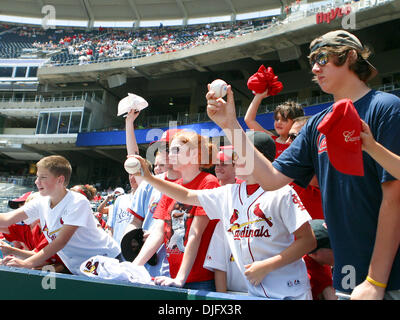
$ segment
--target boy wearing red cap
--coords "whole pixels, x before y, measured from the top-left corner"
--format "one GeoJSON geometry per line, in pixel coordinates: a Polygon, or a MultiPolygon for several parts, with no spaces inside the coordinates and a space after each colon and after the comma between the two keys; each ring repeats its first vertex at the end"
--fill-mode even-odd
{"type": "MultiPolygon", "coordinates": [[[[263,189],[270,190],[277,189],[294,180],[305,187],[316,173],[322,194],[323,207],[335,260],[333,280],[335,289],[350,294],[352,299],[376,299],[391,298],[400,299],[400,261],[398,229],[400,225],[400,217],[397,211],[400,205],[400,183],[364,152],[363,156],[364,176],[347,175],[335,169],[330,162],[327,151],[326,136],[318,131],[317,127],[328,113],[332,111],[331,106],[309,120],[296,139],[272,164],[256,152],[253,172],[263,189]]],[[[398,139],[400,132],[400,99],[394,95],[369,89],[366,83],[376,75],[377,71],[367,60],[370,53],[353,34],[342,30],[330,32],[314,40],[310,45],[311,53],[309,57],[315,80],[324,92],[332,94],[335,102],[346,98],[351,100],[360,117],[370,126],[374,136],[384,146],[395,153],[400,154],[398,139]]],[[[210,118],[222,128],[229,137],[234,136],[232,143],[236,149],[245,150],[251,146],[236,118],[233,92],[228,85],[227,100],[215,99],[214,92],[209,91],[206,96],[208,103],[207,111],[210,118]]]]}

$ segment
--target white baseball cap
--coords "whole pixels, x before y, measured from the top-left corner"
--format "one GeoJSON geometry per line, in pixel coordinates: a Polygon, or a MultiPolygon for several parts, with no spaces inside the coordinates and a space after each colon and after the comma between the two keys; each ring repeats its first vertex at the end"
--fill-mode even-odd
{"type": "Polygon", "coordinates": [[[128,92],[128,96],[119,101],[118,107],[118,111],[117,116],[120,116],[127,113],[133,109],[140,111],[148,107],[148,102],[143,98],[137,95],[128,92]]]}
{"type": "Polygon", "coordinates": [[[114,193],[118,193],[123,194],[125,193],[124,189],[120,187],[117,187],[114,191],[114,193]]]}

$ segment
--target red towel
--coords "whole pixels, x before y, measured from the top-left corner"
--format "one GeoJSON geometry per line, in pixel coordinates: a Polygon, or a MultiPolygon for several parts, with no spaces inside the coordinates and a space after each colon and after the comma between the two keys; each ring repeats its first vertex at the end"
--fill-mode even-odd
{"type": "Polygon", "coordinates": [[[265,66],[261,65],[257,72],[251,76],[248,80],[247,85],[249,89],[255,94],[265,92],[268,88],[268,95],[270,96],[278,94],[283,88],[283,84],[279,81],[277,76],[275,75],[273,70],[271,67],[265,68],[265,66]]]}

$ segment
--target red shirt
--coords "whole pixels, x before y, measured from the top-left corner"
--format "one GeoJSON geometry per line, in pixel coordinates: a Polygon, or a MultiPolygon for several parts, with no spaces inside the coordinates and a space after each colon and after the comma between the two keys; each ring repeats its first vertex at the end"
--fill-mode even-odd
{"type": "Polygon", "coordinates": [[[324,219],[324,215],[322,207],[322,202],[320,190],[319,188],[308,184],[307,188],[303,188],[294,183],[289,184],[292,186],[299,196],[303,204],[306,208],[312,219],[324,219]]]}
{"type": "Polygon", "coordinates": [[[276,152],[275,159],[285,150],[289,147],[290,144],[285,143],[281,143],[276,141],[278,137],[276,136],[271,136],[272,138],[275,142],[276,148],[276,152]]]}
{"type": "MultiPolygon", "coordinates": [[[[164,241],[167,253],[167,257],[169,262],[170,272],[171,277],[175,278],[179,270],[183,258],[185,246],[186,246],[191,225],[194,216],[207,216],[202,207],[188,205],[180,203],[164,195],[163,195],[158,204],[153,216],[156,219],[160,219],[164,220],[164,241]]],[[[204,268],[203,264],[214,229],[218,220],[210,220],[206,228],[203,233],[197,255],[194,263],[186,282],[199,282],[214,279],[214,273],[204,268]]],[[[195,190],[208,189],[219,187],[218,179],[213,175],[205,172],[200,172],[193,180],[184,185],[182,179],[175,182],[187,188],[195,190]]]]}
{"type": "Polygon", "coordinates": [[[10,242],[14,241],[18,241],[22,242],[26,245],[29,250],[34,250],[35,248],[35,244],[32,235],[31,229],[29,225],[23,224],[13,224],[8,227],[9,233],[3,233],[5,239],[10,242]]]}
{"type": "MultiPolygon", "coordinates": [[[[43,233],[39,225],[38,224],[31,229],[30,225],[22,224],[24,225],[18,224],[13,224],[8,227],[9,231],[9,234],[3,233],[5,239],[10,242],[14,241],[18,241],[22,242],[27,246],[30,251],[35,250],[33,251],[38,252],[49,244],[43,233]]],[[[47,261],[51,263],[57,262],[62,263],[62,260],[57,256],[59,255],[55,255],[50,258],[47,261]]]]}
{"type": "Polygon", "coordinates": [[[327,265],[322,265],[317,262],[306,254],[303,258],[306,264],[308,275],[310,282],[313,298],[313,300],[319,300],[319,296],[327,286],[333,286],[331,266],[327,265]]]}

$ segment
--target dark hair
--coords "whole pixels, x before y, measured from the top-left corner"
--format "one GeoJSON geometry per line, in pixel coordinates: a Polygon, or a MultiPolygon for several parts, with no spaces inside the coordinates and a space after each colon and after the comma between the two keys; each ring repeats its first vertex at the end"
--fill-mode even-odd
{"type": "MultiPolygon", "coordinates": [[[[335,58],[331,61],[337,66],[342,66],[349,58],[349,70],[353,71],[358,77],[361,81],[366,82],[370,77],[372,73],[370,66],[366,60],[367,60],[371,53],[370,49],[364,46],[364,49],[361,51],[349,46],[345,46],[331,47],[328,46],[319,48],[313,52],[309,56],[309,60],[312,62],[316,55],[322,52],[327,52],[331,56],[335,58]],[[353,59],[349,53],[349,52],[353,50],[356,52],[357,59],[353,59]]],[[[311,43],[311,47],[314,42],[318,41],[318,38],[311,43]]]]}
{"type": "Polygon", "coordinates": [[[292,120],[298,117],[303,116],[304,116],[304,112],[303,107],[299,104],[293,101],[287,101],[277,106],[274,111],[274,117],[275,121],[277,119],[277,115],[280,114],[285,120],[292,119],[292,120]]]}
{"type": "Polygon", "coordinates": [[[94,186],[86,184],[87,185],[77,185],[71,188],[71,190],[75,191],[74,189],[82,194],[84,194],[90,202],[93,199],[97,193],[97,189],[94,186]]]}

